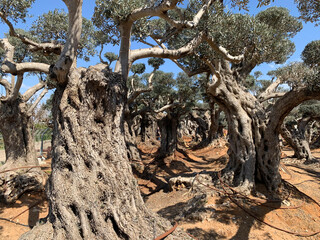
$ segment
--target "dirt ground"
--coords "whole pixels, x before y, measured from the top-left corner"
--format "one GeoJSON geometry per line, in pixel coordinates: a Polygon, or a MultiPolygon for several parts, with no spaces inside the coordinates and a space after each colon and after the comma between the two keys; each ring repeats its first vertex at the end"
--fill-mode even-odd
{"type": "MultiPolygon", "coordinates": [[[[249,198],[233,193],[229,189],[225,189],[229,194],[225,193],[223,189],[217,191],[203,185],[206,193],[190,191],[190,187],[180,184],[173,186],[173,190],[169,189],[168,181],[170,177],[183,175],[195,180],[196,174],[222,170],[228,159],[226,146],[224,141],[217,142],[214,146],[199,150],[193,151],[188,147],[187,138],[173,156],[165,160],[165,165],[158,166],[152,162],[157,150],[157,145],[140,145],[144,168],[148,170],[149,174],[141,173],[135,173],[144,199],[148,207],[169,220],[174,224],[175,222],[197,240],[226,239],[240,240],[244,239],[275,240],[305,239],[310,240],[320,239],[320,234],[308,237],[304,235],[311,235],[320,230],[320,169],[319,164],[305,165],[291,157],[293,153],[290,148],[284,148],[282,152],[282,161],[280,169],[283,180],[283,184],[280,201],[262,201],[267,195],[261,186],[257,186],[259,193],[249,198]],[[193,203],[197,203],[194,208],[193,203]]],[[[29,226],[33,226],[38,219],[47,216],[47,203],[43,193],[30,193],[24,195],[14,204],[10,206],[0,205],[0,239],[6,239],[13,240],[18,239],[21,234],[29,230],[29,226]],[[16,223],[8,222],[13,219],[16,223]]],[[[312,151],[315,157],[320,158],[320,148],[312,151]]],[[[46,160],[46,165],[50,165],[50,160],[46,160]]]]}

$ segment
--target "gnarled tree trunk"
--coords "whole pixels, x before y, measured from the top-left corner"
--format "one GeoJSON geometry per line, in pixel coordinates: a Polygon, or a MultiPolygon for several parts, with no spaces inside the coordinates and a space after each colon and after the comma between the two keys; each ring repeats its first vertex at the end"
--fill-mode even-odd
{"type": "Polygon", "coordinates": [[[174,114],[168,114],[159,120],[158,119],[158,124],[160,132],[161,143],[158,155],[158,158],[164,158],[172,155],[176,149],[177,147],[177,135],[178,121],[178,117],[174,114]]]}
{"type": "Polygon", "coordinates": [[[5,101],[0,103],[0,131],[3,136],[6,157],[6,161],[4,165],[0,167],[0,172],[5,171],[5,172],[0,174],[0,201],[3,201],[7,203],[11,203],[18,199],[24,192],[32,190],[43,190],[45,182],[47,178],[44,172],[37,168],[28,169],[19,167],[36,166],[40,165],[36,157],[34,138],[31,130],[32,128],[31,118],[27,113],[26,105],[18,99],[11,101],[5,101]],[[13,171],[7,171],[7,170],[13,169],[13,171]]]}
{"type": "Polygon", "coordinates": [[[209,89],[209,92],[212,96],[214,102],[218,103],[225,113],[228,123],[229,145],[228,156],[229,154],[229,161],[226,167],[222,172],[223,178],[231,184],[237,187],[242,191],[248,193],[254,188],[256,179],[258,178],[262,179],[269,190],[273,191],[277,189],[281,181],[280,175],[278,169],[280,158],[280,150],[278,129],[272,128],[269,129],[270,119],[260,103],[249,93],[245,92],[238,84],[232,75],[226,74],[222,83],[216,88],[209,89]]]}
{"type": "Polygon", "coordinates": [[[143,142],[152,142],[155,140],[157,140],[157,126],[158,128],[156,121],[153,119],[152,118],[149,113],[144,113],[142,114],[141,115],[141,125],[140,123],[141,132],[140,130],[141,140],[143,142]]]}
{"type": "MultiPolygon", "coordinates": [[[[46,223],[36,227],[20,238],[22,239],[119,239],[152,239],[169,229],[170,224],[147,209],[141,197],[137,182],[134,178],[127,156],[124,134],[124,109],[126,102],[126,86],[120,75],[109,73],[96,65],[79,73],[75,70],[71,73],[68,84],[64,86],[58,86],[54,95],[53,108],[54,127],[52,173],[49,180],[48,195],[50,205],[48,218],[46,223]]],[[[182,232],[176,239],[189,239],[182,232]]],[[[179,231],[175,234],[179,235],[179,231]]]]}
{"type": "Polygon", "coordinates": [[[220,107],[215,107],[215,104],[212,102],[210,102],[210,108],[211,106],[210,113],[210,118],[209,116],[210,121],[209,128],[207,132],[207,137],[202,140],[198,145],[193,148],[196,149],[204,148],[212,144],[213,144],[214,140],[218,138],[220,134],[221,137],[222,136],[224,135],[220,133],[223,129],[223,127],[220,122],[219,120],[221,111],[220,107]]]}
{"type": "Polygon", "coordinates": [[[298,129],[291,128],[290,131],[284,124],[281,128],[281,134],[285,140],[290,146],[294,151],[294,157],[298,158],[299,159],[303,159],[307,161],[305,162],[312,162],[314,158],[312,155],[310,148],[309,142],[307,140],[305,136],[306,125],[303,121],[298,124],[299,125],[298,129]]]}
{"type": "Polygon", "coordinates": [[[126,148],[128,158],[134,171],[141,173],[144,171],[144,164],[142,163],[141,156],[139,150],[137,146],[137,141],[135,132],[133,128],[132,127],[132,119],[129,119],[129,115],[125,117],[124,127],[125,139],[127,150],[126,148]]]}
{"type": "Polygon", "coordinates": [[[280,151],[280,142],[279,137],[280,133],[280,129],[284,119],[294,107],[305,101],[312,99],[319,99],[320,88],[316,86],[312,88],[308,87],[304,87],[296,88],[285,94],[271,106],[264,108],[263,104],[248,92],[238,85],[237,79],[243,77],[234,75],[230,70],[226,70],[225,72],[221,71],[221,77],[224,81],[220,80],[215,84],[210,85],[208,92],[212,95],[213,101],[220,105],[225,113],[228,123],[229,145],[229,161],[226,167],[223,171],[224,178],[228,180],[234,185],[242,189],[243,191],[250,192],[253,188],[257,179],[261,180],[270,192],[276,192],[281,182],[281,178],[279,172],[279,165],[281,156],[280,151]]]}

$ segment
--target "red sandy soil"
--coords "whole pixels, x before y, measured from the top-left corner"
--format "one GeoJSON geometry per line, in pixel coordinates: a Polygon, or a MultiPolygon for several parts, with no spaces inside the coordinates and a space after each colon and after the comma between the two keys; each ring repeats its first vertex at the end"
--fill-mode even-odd
{"type": "MultiPolygon", "coordinates": [[[[204,205],[207,215],[203,220],[184,220],[178,222],[178,227],[182,228],[197,240],[226,239],[242,240],[249,239],[269,240],[313,239],[320,239],[320,234],[309,237],[296,236],[271,227],[265,224],[266,223],[286,231],[297,233],[302,235],[320,231],[320,205],[316,204],[320,202],[320,171],[319,164],[305,165],[300,162],[289,157],[293,154],[290,148],[284,148],[282,154],[283,158],[280,170],[284,180],[294,186],[281,189],[287,200],[280,203],[267,203],[273,207],[258,206],[243,198],[230,198],[225,194],[210,190],[210,194],[204,205]],[[265,221],[261,223],[258,219],[265,221]]],[[[190,174],[203,171],[219,171],[224,167],[228,159],[226,143],[222,140],[214,146],[194,151],[189,148],[188,139],[184,139],[183,143],[172,157],[166,158],[165,165],[157,167],[152,161],[156,154],[157,146],[141,144],[139,147],[142,153],[143,163],[152,174],[147,175],[141,174],[137,178],[143,196],[148,207],[154,211],[174,222],[176,216],[180,214],[187,201],[196,196],[182,185],[177,187],[172,191],[168,191],[167,181],[169,177],[185,174],[190,174]]],[[[0,205],[0,218],[10,219],[22,224],[33,226],[38,219],[47,216],[47,203],[43,193],[24,194],[15,204],[8,206],[0,205]]],[[[6,239],[13,240],[18,239],[21,234],[29,230],[29,227],[19,225],[0,219],[0,239],[6,239]]],[[[313,150],[314,156],[320,158],[320,148],[313,150]]]]}

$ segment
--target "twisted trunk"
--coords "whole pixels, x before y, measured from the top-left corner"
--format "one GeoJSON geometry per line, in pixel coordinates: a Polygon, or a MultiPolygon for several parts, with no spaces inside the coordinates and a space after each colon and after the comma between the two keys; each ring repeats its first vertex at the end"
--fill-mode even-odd
{"type": "Polygon", "coordinates": [[[224,135],[220,133],[223,131],[223,127],[219,120],[220,116],[221,110],[218,106],[216,109],[214,102],[210,102],[210,109],[211,107],[210,114],[210,118],[209,116],[210,122],[209,129],[206,131],[208,132],[207,137],[202,140],[198,145],[193,148],[196,149],[204,148],[214,143],[214,140],[224,135]]]}
{"type": "Polygon", "coordinates": [[[210,88],[209,91],[213,99],[222,109],[225,113],[228,123],[229,145],[228,156],[229,154],[229,161],[226,167],[222,172],[224,179],[234,186],[238,187],[242,192],[250,192],[254,187],[257,179],[261,179],[270,191],[275,191],[278,187],[281,180],[280,175],[278,170],[280,158],[280,150],[278,129],[270,128],[270,118],[259,102],[249,93],[244,91],[234,78],[234,76],[226,74],[222,83],[216,88],[210,88]]]}
{"type": "Polygon", "coordinates": [[[1,120],[0,131],[3,136],[6,157],[6,161],[4,165],[0,167],[0,172],[12,169],[16,169],[14,171],[10,171],[0,174],[0,201],[3,201],[7,203],[11,203],[18,199],[24,192],[28,191],[44,189],[44,184],[46,180],[46,175],[39,169],[34,168],[30,169],[25,168],[21,169],[17,169],[15,168],[30,166],[38,166],[39,164],[36,155],[34,137],[31,130],[32,126],[31,118],[27,113],[26,104],[21,102],[18,98],[14,101],[0,102],[0,122],[1,120]]]}
{"type": "MultiPolygon", "coordinates": [[[[126,89],[125,84],[120,75],[108,73],[97,65],[79,73],[75,70],[70,75],[68,84],[57,88],[54,96],[53,109],[54,127],[52,173],[49,180],[48,190],[49,206],[49,214],[46,223],[38,226],[21,237],[21,239],[118,239],[152,239],[169,229],[170,225],[167,221],[150,212],[143,203],[137,183],[133,176],[129,161],[127,157],[124,126],[124,107],[126,103],[126,89]]],[[[175,239],[189,239],[183,233],[175,239]]],[[[179,235],[179,231],[175,234],[179,235]]]]}
{"type": "Polygon", "coordinates": [[[129,115],[127,115],[124,123],[124,127],[125,139],[127,156],[131,164],[132,169],[137,173],[142,173],[144,170],[144,165],[142,162],[141,156],[138,148],[137,145],[136,135],[134,130],[132,126],[133,122],[129,115]]]}
{"type": "Polygon", "coordinates": [[[311,152],[309,143],[305,136],[305,134],[307,123],[307,122],[303,120],[297,125],[299,125],[297,130],[293,128],[287,129],[289,128],[283,125],[281,128],[281,134],[285,140],[294,151],[294,157],[298,158],[299,159],[303,159],[307,161],[305,162],[312,162],[314,159],[311,152]]]}

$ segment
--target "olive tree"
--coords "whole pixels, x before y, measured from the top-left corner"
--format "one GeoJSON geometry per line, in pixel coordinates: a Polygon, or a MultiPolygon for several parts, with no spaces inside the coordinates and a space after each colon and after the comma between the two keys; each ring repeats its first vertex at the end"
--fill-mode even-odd
{"type": "MultiPolygon", "coordinates": [[[[53,149],[52,170],[48,183],[49,214],[44,224],[39,225],[20,238],[25,239],[152,239],[164,232],[170,227],[170,223],[153,213],[145,207],[136,181],[133,177],[126,150],[124,126],[125,112],[127,105],[127,91],[126,84],[129,67],[122,64],[125,74],[111,73],[107,64],[99,64],[85,69],[76,67],[76,63],[82,31],[82,0],[64,0],[68,10],[68,26],[65,40],[57,60],[52,64],[43,66],[56,88],[53,99],[53,134],[52,145],[53,149]]],[[[177,230],[171,238],[176,239],[191,239],[188,235],[177,230]]],[[[165,11],[168,3],[160,3],[159,6],[148,8],[165,11]]],[[[5,72],[10,73],[14,71],[10,64],[5,72]]],[[[121,50],[119,59],[123,59],[123,48],[121,50]]],[[[138,8],[136,12],[146,12],[138,8]]],[[[178,4],[173,0],[172,5],[178,4]]],[[[39,43],[40,50],[43,43],[39,43]]],[[[56,45],[55,41],[49,44],[56,45]]]]}
{"type": "MultiPolygon", "coordinates": [[[[54,83],[48,80],[48,76],[51,64],[55,62],[61,52],[66,39],[66,34],[68,26],[67,21],[68,16],[64,11],[58,10],[50,11],[40,16],[32,25],[29,31],[24,31],[19,29],[15,29],[13,23],[24,19],[27,15],[27,8],[30,7],[33,1],[1,1],[0,19],[8,26],[9,30],[7,37],[0,40],[0,49],[2,53],[1,70],[5,76],[11,77],[11,82],[2,77],[1,84],[6,88],[6,96],[1,99],[0,107],[1,111],[0,117],[2,122],[0,129],[4,137],[6,156],[6,164],[0,168],[6,170],[14,168],[18,168],[16,172],[11,171],[3,175],[3,180],[1,186],[1,195],[7,203],[15,200],[23,193],[27,190],[39,189],[45,184],[46,175],[38,169],[19,169],[20,167],[35,166],[39,165],[36,156],[32,131],[32,113],[34,109],[48,90],[48,88],[54,88],[54,83]],[[40,82],[22,94],[19,92],[25,77],[39,76],[40,82]],[[26,103],[41,89],[43,90],[36,101],[31,105],[26,103]],[[24,170],[25,174],[21,174],[24,170]]],[[[86,59],[94,53],[92,38],[88,37],[92,30],[92,25],[88,20],[84,20],[84,30],[81,37],[77,54],[78,56],[86,59]]]]}
{"type": "MultiPolygon", "coordinates": [[[[314,97],[316,91],[301,88],[284,96],[281,102],[274,105],[272,113],[278,113],[272,121],[257,99],[242,90],[239,79],[251,71],[251,67],[263,61],[275,61],[273,58],[266,60],[267,56],[284,52],[282,48],[272,49],[272,44],[267,46],[269,50],[261,57],[251,54],[253,48],[263,52],[264,40],[258,48],[252,47],[243,53],[244,47],[240,47],[241,51],[232,51],[233,56],[214,41],[213,29],[206,31],[199,29],[201,20],[207,21],[205,14],[214,1],[196,1],[188,7],[193,10],[185,13],[177,9],[178,0],[154,1],[135,0],[109,1],[97,0],[94,19],[95,24],[105,33],[113,33],[113,38],[120,43],[119,60],[116,65],[115,73],[111,73],[105,63],[84,69],[76,67],[77,52],[80,41],[82,26],[82,0],[64,0],[68,10],[69,21],[67,37],[57,60],[50,66],[44,64],[43,69],[49,71],[50,79],[56,86],[53,102],[53,117],[54,121],[52,174],[49,179],[48,196],[50,204],[49,215],[45,223],[34,228],[21,239],[152,239],[165,230],[170,224],[146,208],[141,198],[137,183],[133,177],[125,149],[124,128],[124,112],[127,102],[126,84],[130,67],[137,59],[153,57],[169,58],[175,60],[192,53],[203,42],[223,57],[217,59],[217,65],[213,66],[215,58],[203,54],[202,65],[195,72],[208,72],[213,76],[213,82],[209,86],[209,90],[216,102],[223,107],[229,122],[233,125],[228,129],[234,131],[231,142],[234,148],[234,141],[238,141],[230,158],[231,171],[236,172],[240,170],[240,175],[234,174],[240,185],[250,188],[254,182],[255,164],[269,188],[276,189],[279,182],[279,176],[277,172],[277,157],[274,161],[268,153],[278,153],[277,140],[270,136],[277,128],[277,124],[284,117],[283,110],[288,111],[296,104],[292,95],[298,95],[298,99],[303,100],[314,97]],[[185,35],[182,46],[167,49],[169,37],[179,33],[184,29],[193,36],[185,35]],[[149,44],[147,36],[153,37],[156,43],[145,49],[130,49],[131,37],[134,29],[136,39],[149,44]],[[156,26],[163,28],[147,35],[156,26]],[[275,176],[275,181],[269,178],[275,176]],[[145,24],[146,20],[152,25],[145,24]]],[[[295,33],[299,27],[293,27],[296,20],[285,17],[280,29],[284,31],[279,34],[274,30],[266,36],[285,47],[289,45],[286,32],[295,33]]],[[[261,20],[260,30],[274,28],[276,21],[269,23],[270,13],[268,17],[260,16],[261,20]]],[[[10,73],[23,66],[14,62],[6,65],[5,72],[10,73]]],[[[189,239],[189,235],[176,231],[171,238],[182,239],[189,239]]],[[[198,66],[191,58],[188,63],[198,66]]],[[[110,35],[105,37],[105,42],[110,41],[110,35]]],[[[38,46],[43,50],[44,46],[39,42],[38,46]]],[[[201,26],[211,26],[210,22],[201,26]]],[[[242,26],[238,23],[230,26],[242,26]]],[[[39,68],[43,65],[33,64],[39,68]]],[[[238,44],[243,38],[238,38],[238,44]]]]}
{"type": "Polygon", "coordinates": [[[319,102],[314,103],[309,101],[308,102],[301,104],[294,113],[289,115],[286,119],[281,129],[281,135],[289,145],[294,151],[294,157],[298,159],[305,160],[304,164],[308,164],[316,162],[316,158],[312,154],[310,149],[310,145],[313,139],[313,129],[316,123],[320,121],[319,110],[319,102]]]}
{"type": "Polygon", "coordinates": [[[31,34],[20,29],[14,30],[9,20],[15,21],[19,18],[25,16],[24,7],[30,5],[32,1],[24,1],[14,4],[5,1],[1,1],[3,8],[0,13],[0,19],[7,22],[10,28],[10,33],[5,39],[0,39],[0,58],[1,62],[0,79],[0,84],[5,88],[5,94],[0,99],[0,131],[3,137],[6,156],[5,164],[0,167],[0,171],[6,171],[0,175],[0,200],[9,203],[14,202],[20,195],[29,190],[39,190],[43,189],[46,178],[46,174],[37,167],[28,171],[19,168],[29,166],[39,166],[35,149],[34,137],[32,131],[32,115],[37,105],[47,92],[48,90],[46,81],[42,79],[42,76],[38,75],[39,83],[25,91],[22,95],[20,92],[26,73],[21,69],[30,67],[27,59],[38,56],[29,54],[25,44],[23,42],[24,39],[14,37],[23,35],[32,38],[31,34]],[[35,96],[42,88],[41,92],[33,103],[29,105],[29,100],[35,96]],[[13,69],[11,76],[7,74],[9,66],[13,64],[14,62],[18,64],[11,66],[13,69]],[[19,172],[15,171],[5,172],[8,170],[17,168],[19,172]]]}

